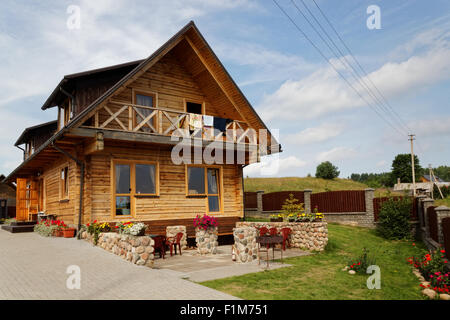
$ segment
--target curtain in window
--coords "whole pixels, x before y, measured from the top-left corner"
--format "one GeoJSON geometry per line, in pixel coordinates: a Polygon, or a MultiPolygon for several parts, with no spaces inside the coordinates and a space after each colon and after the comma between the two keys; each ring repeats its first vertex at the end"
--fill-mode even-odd
{"type": "Polygon", "coordinates": [[[208,193],[211,194],[218,194],[218,187],[217,189],[218,182],[217,174],[218,176],[218,170],[216,169],[207,169],[207,175],[208,189],[208,193]]]}
{"type": "MultiPolygon", "coordinates": [[[[137,105],[153,107],[154,105],[153,96],[149,96],[137,94],[136,97],[136,103],[137,105]]],[[[154,111],[150,109],[141,108],[137,108],[141,114],[145,117],[149,115],[154,111]]],[[[152,132],[151,128],[145,125],[140,129],[146,132],[152,132]]],[[[136,116],[137,124],[138,124],[144,120],[138,113],[136,116]]],[[[150,122],[154,127],[154,116],[150,121],[150,122]]]]}

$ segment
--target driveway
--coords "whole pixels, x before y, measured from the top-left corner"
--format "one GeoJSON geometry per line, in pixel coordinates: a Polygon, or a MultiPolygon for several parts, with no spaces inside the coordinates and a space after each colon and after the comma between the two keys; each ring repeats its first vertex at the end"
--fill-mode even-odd
{"type": "Polygon", "coordinates": [[[153,269],[135,265],[116,256],[83,240],[59,238],[46,238],[33,233],[12,234],[0,229],[0,300],[9,299],[153,299],[191,299],[198,300],[233,299],[237,298],[183,279],[169,270],[153,269]],[[66,280],[72,275],[65,273],[70,265],[78,266],[80,271],[80,289],[67,289],[66,280]]]}

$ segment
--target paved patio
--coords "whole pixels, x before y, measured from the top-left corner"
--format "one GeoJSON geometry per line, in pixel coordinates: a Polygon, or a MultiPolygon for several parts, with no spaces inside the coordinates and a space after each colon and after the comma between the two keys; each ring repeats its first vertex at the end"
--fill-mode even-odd
{"type": "MultiPolygon", "coordinates": [[[[180,278],[181,274],[166,268],[158,270],[134,265],[98,247],[94,247],[86,241],[60,238],[45,238],[33,233],[12,234],[0,229],[0,300],[11,299],[155,299],[193,299],[197,300],[216,299],[237,299],[232,296],[180,278]],[[69,276],[66,272],[68,265],[76,265],[80,267],[81,273],[81,289],[68,289],[65,284],[69,276]]],[[[177,259],[166,259],[173,262],[177,259]]]]}
{"type": "MultiPolygon", "coordinates": [[[[159,254],[156,255],[155,266],[161,270],[170,270],[173,275],[196,282],[212,280],[267,270],[267,264],[265,260],[261,260],[260,266],[257,260],[250,263],[240,264],[232,261],[231,250],[231,245],[225,246],[219,246],[217,255],[208,255],[200,256],[196,250],[183,250],[181,255],[170,256],[168,251],[166,255],[166,259],[159,259],[159,254]]],[[[294,248],[283,251],[283,259],[291,257],[308,255],[310,253],[297,249],[294,248]]],[[[274,269],[291,266],[289,264],[277,262],[273,262],[269,260],[269,269],[274,269]]],[[[280,252],[275,250],[275,259],[280,259],[280,252]]],[[[272,259],[272,249],[269,253],[269,258],[272,259]]],[[[262,259],[267,255],[262,252],[262,259]]]]}

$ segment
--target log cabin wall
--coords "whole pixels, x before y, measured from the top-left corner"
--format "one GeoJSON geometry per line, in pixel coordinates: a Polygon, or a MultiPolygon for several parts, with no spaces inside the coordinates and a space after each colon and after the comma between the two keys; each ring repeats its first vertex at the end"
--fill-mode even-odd
{"type": "Polygon", "coordinates": [[[39,178],[43,179],[44,183],[43,191],[44,189],[44,209],[47,214],[52,214],[57,215],[58,219],[61,219],[68,224],[77,224],[78,211],[79,205],[78,203],[79,199],[79,169],[74,161],[64,156],[60,156],[62,157],[47,167],[39,178]],[[69,167],[68,173],[69,181],[69,190],[67,198],[60,196],[60,181],[61,169],[66,166],[69,167]]]}
{"type": "MultiPolygon", "coordinates": [[[[101,221],[121,221],[125,220],[138,221],[166,220],[177,219],[192,219],[198,214],[206,214],[206,198],[186,197],[185,172],[185,165],[175,165],[171,159],[171,147],[143,147],[105,146],[104,152],[91,155],[88,161],[89,170],[88,174],[91,194],[89,219],[101,221]],[[159,197],[145,197],[136,199],[136,217],[124,216],[114,216],[112,209],[111,178],[111,164],[113,159],[118,160],[134,160],[155,161],[159,163],[159,197]]],[[[242,194],[242,172],[239,165],[222,165],[223,179],[223,212],[214,215],[218,217],[243,217],[242,194]]],[[[87,220],[89,215],[85,214],[87,220]]]]}
{"type": "MultiPolygon", "coordinates": [[[[235,120],[243,120],[233,106],[217,88],[213,78],[206,75],[206,69],[201,65],[201,61],[195,56],[195,52],[190,49],[183,40],[174,50],[168,53],[159,61],[142,75],[119,93],[113,96],[109,101],[120,101],[124,104],[133,103],[133,90],[144,93],[147,92],[157,94],[157,106],[163,108],[172,109],[176,111],[184,112],[184,101],[205,103],[205,114],[218,117],[227,118],[235,120]],[[194,77],[192,73],[196,73],[194,77]]],[[[102,108],[99,113],[99,122],[102,123],[107,120],[111,115],[102,108]]],[[[123,105],[108,102],[107,106],[113,113],[119,110],[123,105]]],[[[127,112],[123,112],[119,117],[120,121],[126,125],[128,123],[127,112]]],[[[109,125],[115,125],[115,129],[121,130],[119,123],[113,122],[109,125]]],[[[168,125],[167,120],[163,118],[163,128],[168,125]]]]}

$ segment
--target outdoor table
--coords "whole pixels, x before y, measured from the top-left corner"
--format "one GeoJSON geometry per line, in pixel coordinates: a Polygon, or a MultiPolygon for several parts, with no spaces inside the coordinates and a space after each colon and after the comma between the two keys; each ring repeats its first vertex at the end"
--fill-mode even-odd
{"type": "MultiPolygon", "coordinates": [[[[267,256],[266,262],[267,260],[267,269],[269,266],[269,250],[270,246],[272,246],[272,250],[273,256],[272,260],[274,260],[274,255],[275,245],[278,244],[282,244],[283,240],[283,237],[279,235],[275,235],[271,236],[262,236],[256,237],[256,241],[258,244],[258,264],[260,264],[260,258],[261,246],[265,246],[267,247],[265,251],[266,251],[267,256]]],[[[281,254],[281,262],[283,262],[283,256],[282,249],[280,250],[281,254]]]]}

